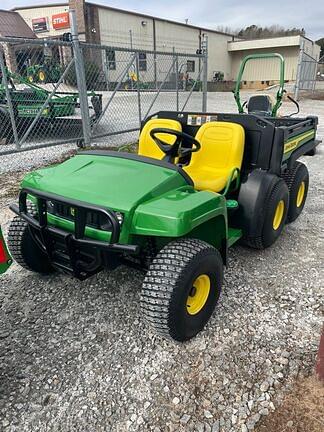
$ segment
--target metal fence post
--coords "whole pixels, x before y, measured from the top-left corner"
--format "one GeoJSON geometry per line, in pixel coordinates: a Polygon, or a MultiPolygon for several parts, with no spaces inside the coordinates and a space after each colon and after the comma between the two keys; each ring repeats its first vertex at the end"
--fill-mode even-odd
{"type": "Polygon", "coordinates": [[[176,59],[175,66],[175,76],[176,94],[176,111],[179,111],[179,81],[178,83],[179,75],[179,65],[178,56],[176,53],[175,61],[176,59]]]}
{"type": "Polygon", "coordinates": [[[141,101],[140,82],[140,77],[139,58],[139,52],[136,52],[136,70],[137,82],[136,80],[137,86],[137,91],[138,105],[139,123],[140,128],[141,126],[142,119],[141,106],[141,101]]]}
{"type": "Polygon", "coordinates": [[[4,61],[3,52],[4,51],[0,50],[0,64],[2,75],[3,84],[4,84],[7,101],[10,117],[13,133],[14,137],[14,141],[17,147],[19,148],[19,141],[16,124],[15,116],[8,84],[7,73],[4,61]]]}
{"type": "Polygon", "coordinates": [[[294,91],[294,99],[298,101],[299,95],[300,84],[303,58],[304,47],[304,43],[302,40],[300,47],[298,62],[296,74],[296,81],[294,91]]]}
{"type": "Polygon", "coordinates": [[[80,103],[80,107],[82,119],[83,139],[83,144],[85,147],[90,144],[91,136],[90,118],[88,102],[87,89],[84,66],[83,55],[80,45],[77,26],[76,15],[74,10],[70,10],[69,15],[70,15],[71,29],[73,50],[75,61],[75,66],[77,82],[80,103]]]}
{"type": "Polygon", "coordinates": [[[202,89],[203,93],[202,102],[202,110],[203,112],[207,112],[207,90],[208,70],[208,38],[205,34],[203,37],[202,43],[203,61],[203,76],[202,89]]]}

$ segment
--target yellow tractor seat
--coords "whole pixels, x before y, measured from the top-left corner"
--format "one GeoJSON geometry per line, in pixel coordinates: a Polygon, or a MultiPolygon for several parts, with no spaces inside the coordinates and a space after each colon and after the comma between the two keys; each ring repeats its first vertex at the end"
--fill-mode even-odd
{"type": "Polygon", "coordinates": [[[227,183],[235,168],[241,169],[244,147],[245,135],[243,127],[239,124],[227,122],[214,122],[204,123],[197,132],[195,138],[201,144],[201,148],[198,152],[192,153],[189,165],[183,168],[194,182],[195,189],[200,190],[208,190],[216,192],[220,192],[225,188],[227,183]]]}
{"type": "MultiPolygon", "coordinates": [[[[182,127],[180,122],[170,119],[166,119],[158,118],[149,120],[144,126],[141,132],[139,139],[139,144],[138,155],[145,156],[157,159],[162,159],[165,155],[160,149],[153,139],[150,135],[151,129],[160,128],[164,128],[171,129],[182,132],[182,127]]],[[[169,144],[174,144],[176,137],[167,134],[159,133],[157,137],[169,144]]]]}

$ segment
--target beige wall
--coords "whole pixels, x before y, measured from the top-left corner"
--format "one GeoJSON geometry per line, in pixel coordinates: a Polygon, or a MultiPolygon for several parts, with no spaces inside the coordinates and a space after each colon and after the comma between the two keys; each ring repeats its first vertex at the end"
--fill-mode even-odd
{"type": "MultiPolygon", "coordinates": [[[[295,80],[296,76],[299,52],[299,47],[290,47],[280,48],[276,47],[275,52],[273,48],[254,50],[235,51],[231,53],[232,59],[232,79],[236,79],[242,59],[248,55],[258,53],[269,53],[276,52],[282,54],[285,59],[285,80],[295,80]]],[[[279,80],[279,61],[276,59],[262,59],[258,60],[251,60],[246,65],[244,74],[242,80],[247,81],[268,81],[279,80]]]]}
{"type": "Polygon", "coordinates": [[[102,8],[99,8],[99,20],[101,40],[101,44],[119,47],[126,47],[130,48],[130,29],[132,32],[132,40],[134,48],[153,50],[153,20],[148,18],[119,12],[102,8]],[[143,25],[142,22],[146,22],[146,25],[143,25]]]}
{"type": "Polygon", "coordinates": [[[32,30],[32,19],[46,17],[48,18],[48,25],[49,31],[45,32],[37,33],[37,36],[40,38],[57,37],[70,30],[66,29],[56,30],[52,28],[52,16],[59,13],[68,12],[70,6],[66,5],[67,6],[51,6],[40,8],[20,9],[16,11],[19,13],[29,26],[32,30]]]}
{"type": "MultiPolygon", "coordinates": [[[[153,19],[142,16],[133,15],[103,8],[99,8],[99,18],[101,43],[108,46],[125,47],[130,48],[130,29],[132,33],[133,48],[152,50],[154,48],[153,43],[153,19]],[[147,22],[145,26],[141,25],[143,21],[147,22]]],[[[164,52],[172,52],[173,48],[176,52],[190,53],[195,54],[199,47],[200,29],[177,24],[155,18],[156,50],[164,52]]],[[[212,80],[214,71],[222,71],[225,75],[225,79],[230,79],[231,73],[231,59],[227,49],[227,43],[232,37],[211,32],[205,32],[208,36],[209,50],[208,80],[212,80]]],[[[158,78],[162,79],[170,66],[170,58],[157,55],[157,68],[158,78]]],[[[153,59],[148,54],[148,71],[143,73],[146,77],[153,76],[152,68],[153,64],[153,59]]],[[[195,61],[195,73],[190,73],[190,77],[195,78],[199,71],[199,59],[190,59],[195,61]]],[[[116,61],[123,62],[123,58],[128,58],[125,54],[116,52],[116,61]]],[[[112,79],[118,75],[118,70],[110,72],[112,79]]],[[[179,58],[179,68],[187,59],[179,58]]],[[[182,71],[186,68],[184,65],[182,71]]]]}
{"type": "Polygon", "coordinates": [[[227,49],[227,45],[228,41],[232,40],[231,36],[224,35],[211,32],[204,32],[208,37],[208,80],[211,81],[216,71],[220,71],[224,73],[224,78],[226,81],[232,79],[231,68],[231,57],[227,49]]]}
{"type": "Polygon", "coordinates": [[[165,21],[160,20],[156,20],[156,38],[157,50],[162,51],[172,51],[173,46],[176,52],[180,52],[187,53],[191,53],[195,54],[197,49],[199,48],[199,29],[189,27],[172,23],[165,21]]]}

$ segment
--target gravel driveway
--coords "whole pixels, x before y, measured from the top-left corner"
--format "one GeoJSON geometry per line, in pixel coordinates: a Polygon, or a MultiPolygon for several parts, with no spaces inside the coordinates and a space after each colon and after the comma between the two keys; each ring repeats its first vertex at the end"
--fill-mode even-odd
{"type": "MultiPolygon", "coordinates": [[[[111,273],[103,272],[83,282],[58,274],[47,278],[27,272],[14,264],[0,282],[0,431],[71,431],[84,432],[107,431],[201,431],[246,432],[252,430],[262,417],[275,410],[284,392],[299,375],[307,375],[312,371],[323,317],[323,273],[324,151],[321,147],[317,157],[304,159],[310,171],[310,189],[304,212],[296,222],[286,227],[282,236],[272,248],[260,252],[236,246],[230,252],[230,264],[225,274],[225,283],[220,302],[206,329],[190,342],[179,344],[159,339],[143,322],[139,305],[140,288],[144,275],[140,272],[122,266],[111,273]]],[[[12,173],[1,177],[0,222],[6,229],[11,215],[6,206],[11,202],[19,175],[12,173]]],[[[307,100],[302,103],[303,114],[318,114],[324,126],[324,102],[307,100]]],[[[216,95],[209,99],[210,109],[214,109],[223,97],[225,111],[232,106],[229,97],[216,95]]],[[[319,134],[324,136],[322,127],[319,134]]]]}

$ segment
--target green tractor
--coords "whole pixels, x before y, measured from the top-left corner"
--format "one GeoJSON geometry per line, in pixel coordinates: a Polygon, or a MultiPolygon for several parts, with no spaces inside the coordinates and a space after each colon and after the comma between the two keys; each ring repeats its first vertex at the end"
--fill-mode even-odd
{"type": "Polygon", "coordinates": [[[221,293],[224,266],[228,265],[228,249],[238,242],[257,249],[268,248],[278,239],[286,223],[293,222],[302,212],[307,196],[309,176],[306,166],[296,160],[316,147],[317,118],[269,118],[247,114],[174,112],[161,111],[147,118],[141,126],[138,155],[106,150],[85,150],[63,163],[27,174],[22,181],[18,205],[14,204],[9,208],[16,214],[9,227],[8,244],[12,257],[24,268],[42,274],[62,271],[82,280],[104,269],[113,269],[122,263],[141,268],[146,272],[141,291],[141,306],[147,322],[161,335],[180,341],[188,340],[201,331],[212,315],[221,293]]]}
{"type": "MultiPolygon", "coordinates": [[[[69,122],[75,124],[82,122],[74,117],[79,106],[79,95],[75,92],[62,92],[56,91],[47,104],[46,108],[41,109],[52,92],[26,80],[21,75],[7,71],[7,78],[9,86],[9,92],[13,108],[18,136],[21,136],[26,131],[40,111],[37,130],[42,126],[45,134],[48,130],[48,126],[55,126],[57,130],[69,122]],[[15,83],[24,85],[24,88],[17,87],[15,83]]],[[[8,143],[13,141],[14,135],[12,127],[6,90],[4,85],[0,84],[0,139],[6,139],[8,143]]],[[[92,104],[89,107],[91,114],[91,119],[92,123],[99,117],[102,111],[102,95],[92,91],[87,93],[92,104]]]]}
{"type": "Polygon", "coordinates": [[[50,60],[45,60],[44,64],[39,64],[31,65],[26,68],[26,78],[29,83],[53,83],[57,82],[62,74],[62,69],[60,65],[50,60]]]}

